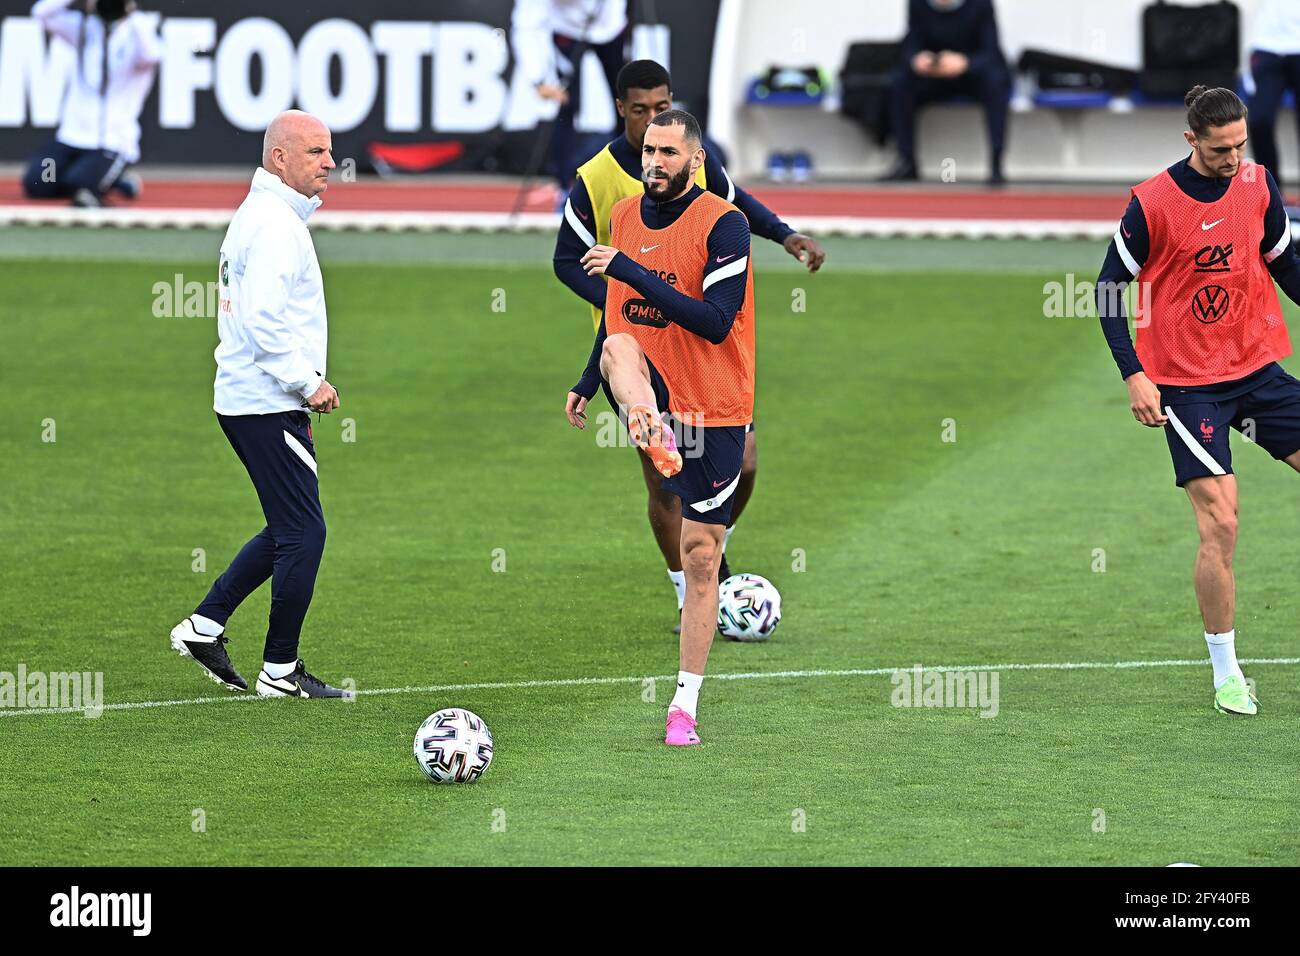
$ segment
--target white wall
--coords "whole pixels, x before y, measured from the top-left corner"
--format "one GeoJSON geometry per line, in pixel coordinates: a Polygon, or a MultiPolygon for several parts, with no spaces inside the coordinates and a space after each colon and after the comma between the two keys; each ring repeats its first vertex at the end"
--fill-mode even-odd
{"type": "MultiPolygon", "coordinates": [[[[744,94],[750,80],[770,64],[820,65],[833,77],[839,73],[849,43],[860,40],[897,40],[905,33],[907,0],[724,0],[718,36],[732,35],[736,43],[730,55],[719,46],[712,83],[710,133],[732,152],[732,163],[740,176],[760,175],[768,149],[792,147],[812,142],[819,171],[831,175],[867,175],[882,168],[889,158],[871,145],[856,125],[835,115],[808,116],[807,111],[744,107],[744,94]]],[[[1141,12],[1151,0],[994,0],[1004,52],[1013,63],[1027,46],[1137,69],[1141,60],[1141,12]]],[[[924,162],[925,141],[943,135],[935,120],[955,110],[923,112],[919,130],[924,162]]],[[[1235,0],[1242,14],[1243,48],[1248,47],[1253,16],[1261,0],[1235,0]]],[[[1038,123],[1013,115],[1008,173],[1015,176],[1017,128],[1029,125],[1028,136],[1038,123]]],[[[981,138],[972,158],[983,164],[980,124],[962,122],[981,138]]],[[[1288,161],[1295,139],[1283,138],[1279,142],[1288,161]]],[[[1021,170],[1028,176],[1042,164],[1037,159],[1021,170]]]]}
{"type": "MultiPolygon", "coordinates": [[[[849,43],[860,40],[896,40],[905,33],[907,0],[806,0],[800,4],[784,0],[723,0],[724,5],[737,5],[742,11],[738,36],[743,53],[739,63],[750,77],[768,63],[809,61],[838,71],[849,43]]],[[[1012,61],[1027,47],[1037,47],[1134,68],[1139,65],[1141,54],[1140,25],[1141,11],[1153,0],[994,0],[1004,50],[1012,61]]],[[[1247,40],[1259,0],[1234,0],[1242,13],[1243,40],[1247,40]]]]}

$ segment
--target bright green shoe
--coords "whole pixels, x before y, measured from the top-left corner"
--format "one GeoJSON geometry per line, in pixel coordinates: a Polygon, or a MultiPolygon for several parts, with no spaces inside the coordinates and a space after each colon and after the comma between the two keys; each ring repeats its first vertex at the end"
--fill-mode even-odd
{"type": "Polygon", "coordinates": [[[1240,676],[1232,675],[1216,690],[1214,706],[1216,711],[1224,714],[1250,716],[1255,715],[1258,709],[1258,702],[1254,695],[1250,693],[1246,683],[1240,676]]]}

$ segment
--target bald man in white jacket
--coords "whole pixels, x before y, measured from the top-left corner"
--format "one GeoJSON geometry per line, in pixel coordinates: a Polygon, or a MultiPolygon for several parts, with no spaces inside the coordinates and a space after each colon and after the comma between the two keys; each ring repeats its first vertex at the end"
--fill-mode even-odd
{"type": "Polygon", "coordinates": [[[330,131],[315,117],[292,109],[278,116],[266,130],[261,167],[254,174],[250,192],[235,214],[220,249],[217,369],[213,404],[221,427],[252,479],[267,525],[245,545],[194,612],[171,631],[171,645],[177,652],[196,661],[210,678],[235,691],[249,688],[226,653],[225,623],[240,603],[268,578],[272,579],[270,620],[256,690],[261,696],[350,697],[352,692],[332,687],[308,672],[298,653],[300,633],[311,600],[326,535],[308,410],[327,414],[340,406],[337,390],[326,380],[327,323],[322,278],[306,221],[320,204],[333,163],[330,131]]]}

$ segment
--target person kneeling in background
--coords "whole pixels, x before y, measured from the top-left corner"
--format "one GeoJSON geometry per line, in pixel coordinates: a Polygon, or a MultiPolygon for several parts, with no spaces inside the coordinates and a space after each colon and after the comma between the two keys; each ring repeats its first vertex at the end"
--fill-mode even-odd
{"type": "Polygon", "coordinates": [[[51,35],[71,45],[77,53],[57,134],[31,159],[23,175],[23,189],[28,198],[70,198],[77,206],[101,206],[103,196],[112,190],[128,198],[137,198],[141,187],[138,176],[126,173],[127,165],[139,161],[140,113],[153,83],[162,48],[149,16],[136,10],[135,0],[38,0],[30,13],[51,35]]]}

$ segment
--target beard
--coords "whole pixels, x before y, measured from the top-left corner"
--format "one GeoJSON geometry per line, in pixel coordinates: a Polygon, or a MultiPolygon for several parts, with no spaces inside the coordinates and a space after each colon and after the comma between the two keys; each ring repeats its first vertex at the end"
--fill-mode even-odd
{"type": "Polygon", "coordinates": [[[649,197],[658,202],[663,202],[675,197],[684,192],[691,175],[688,163],[684,164],[677,174],[669,177],[663,186],[656,186],[647,181],[643,181],[644,191],[649,197]]]}
{"type": "Polygon", "coordinates": [[[1240,160],[1235,166],[1226,164],[1224,160],[1214,157],[1212,153],[1208,158],[1204,153],[1200,153],[1201,162],[1217,177],[1229,179],[1240,173],[1241,165],[1240,160]]]}

